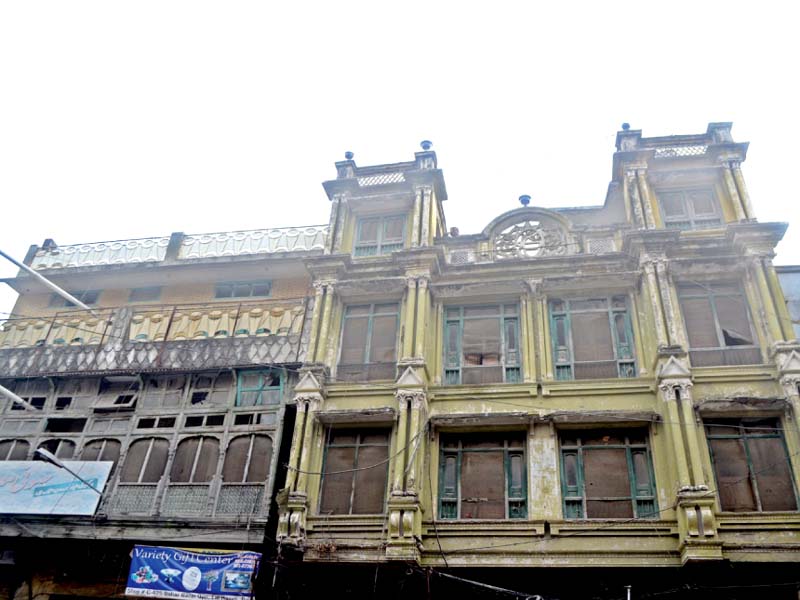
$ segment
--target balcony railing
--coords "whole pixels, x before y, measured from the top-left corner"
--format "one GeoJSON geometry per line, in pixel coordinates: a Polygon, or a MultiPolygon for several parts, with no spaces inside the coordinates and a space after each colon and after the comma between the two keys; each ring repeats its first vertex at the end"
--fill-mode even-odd
{"type": "Polygon", "coordinates": [[[109,309],[94,310],[94,314],[87,311],[64,311],[48,317],[13,318],[0,322],[0,349],[33,347],[48,345],[64,345],[77,346],[102,344],[105,340],[112,320],[113,312],[109,309]]]}
{"type": "Polygon", "coordinates": [[[89,243],[73,245],[58,246],[38,249],[30,265],[35,269],[47,269],[150,262],[164,261],[170,237],[147,238],[89,243]]]}

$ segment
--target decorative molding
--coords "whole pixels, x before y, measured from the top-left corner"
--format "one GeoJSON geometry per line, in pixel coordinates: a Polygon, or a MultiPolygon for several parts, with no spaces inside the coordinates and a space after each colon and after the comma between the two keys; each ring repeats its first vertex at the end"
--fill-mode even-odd
{"type": "Polygon", "coordinates": [[[558,256],[567,254],[567,240],[562,229],[556,228],[545,228],[539,220],[525,220],[509,226],[494,237],[494,254],[496,260],[501,260],[515,258],[529,258],[543,256],[558,256]]]}

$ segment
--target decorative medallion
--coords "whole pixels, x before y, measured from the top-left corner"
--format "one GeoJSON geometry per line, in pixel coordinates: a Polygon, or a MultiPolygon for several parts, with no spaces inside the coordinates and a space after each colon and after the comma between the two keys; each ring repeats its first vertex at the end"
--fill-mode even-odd
{"type": "Polygon", "coordinates": [[[495,258],[499,260],[514,258],[525,258],[554,255],[567,255],[565,239],[561,230],[544,228],[539,221],[527,220],[515,224],[505,229],[495,237],[495,258]]]}

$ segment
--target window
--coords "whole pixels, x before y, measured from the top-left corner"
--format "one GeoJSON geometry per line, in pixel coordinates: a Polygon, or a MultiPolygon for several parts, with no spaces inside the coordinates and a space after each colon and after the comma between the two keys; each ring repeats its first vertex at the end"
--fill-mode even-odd
{"type": "Polygon", "coordinates": [[[206,406],[224,406],[228,405],[232,387],[233,387],[233,375],[229,372],[218,372],[216,373],[202,373],[194,375],[192,381],[192,386],[189,395],[189,399],[190,405],[195,406],[199,405],[206,406]]]}
{"type": "MultiPolygon", "coordinates": [[[[87,306],[92,306],[97,304],[101,291],[102,290],[83,290],[79,291],[69,291],[69,294],[87,306]]],[[[66,308],[75,307],[76,305],[59,295],[54,293],[50,297],[49,307],[54,308],[66,308]]]]}
{"type": "Polygon", "coordinates": [[[723,511],[741,512],[752,511],[797,511],[797,501],[790,461],[778,419],[714,419],[712,423],[705,424],[721,507],[723,511]]]}
{"type": "Polygon", "coordinates": [[[184,439],[178,446],[173,462],[170,474],[170,483],[208,483],[216,474],[219,455],[219,441],[215,438],[202,436],[184,439]]]}
{"type": "Polygon", "coordinates": [[[83,448],[80,460],[85,461],[112,461],[115,468],[120,456],[121,443],[113,439],[98,439],[87,443],[83,448]]]}
{"type": "Polygon", "coordinates": [[[153,286],[149,287],[132,288],[127,302],[133,303],[138,302],[156,302],[160,297],[162,288],[159,286],[153,286]]]}
{"type": "Polygon", "coordinates": [[[229,282],[217,283],[215,286],[215,298],[225,298],[269,297],[271,293],[271,280],[260,280],[262,281],[238,282],[229,282]]]}
{"type": "Polygon", "coordinates": [[[167,440],[162,438],[144,438],[135,441],[129,446],[120,476],[120,481],[124,483],[158,483],[162,476],[167,462],[169,444],[167,440]]]}
{"type": "Polygon", "coordinates": [[[380,430],[329,429],[323,468],[320,514],[378,514],[383,512],[388,473],[389,430],[380,430]]]}
{"type": "Polygon", "coordinates": [[[441,438],[439,495],[439,516],[443,519],[502,519],[527,517],[527,482],[524,451],[525,435],[521,433],[498,434],[442,434],[441,438]]]}
{"type": "Polygon", "coordinates": [[[252,434],[233,438],[230,442],[225,457],[222,475],[223,483],[258,483],[266,481],[268,477],[272,454],[272,441],[268,436],[252,434]]]}
{"type": "Polygon", "coordinates": [[[694,229],[713,228],[721,225],[718,203],[712,188],[669,191],[661,191],[657,193],[664,219],[665,227],[677,229],[694,229]]]}
{"type": "Polygon", "coordinates": [[[658,515],[653,472],[646,429],[604,429],[600,430],[569,430],[561,432],[561,476],[565,518],[654,518],[658,515]]]}
{"type": "Polygon", "coordinates": [[[217,414],[215,415],[196,415],[186,416],[184,424],[185,428],[222,426],[224,423],[225,414],[217,414]]]}
{"type": "Polygon", "coordinates": [[[50,439],[39,444],[38,448],[47,450],[59,459],[70,460],[73,458],[75,451],[75,443],[70,440],[50,439]]]}
{"type": "Polygon", "coordinates": [[[366,381],[388,379],[394,379],[396,360],[397,332],[399,317],[399,303],[348,306],[344,313],[341,347],[337,376],[340,380],[353,381],[366,381]]]}
{"type": "MultiPolygon", "coordinates": [[[[49,382],[45,379],[29,379],[25,380],[17,380],[13,386],[8,386],[20,397],[38,410],[42,410],[46,404],[47,398],[51,391],[49,382]]],[[[9,410],[18,411],[25,411],[29,409],[17,403],[7,399],[7,403],[9,410]]],[[[6,400],[5,396],[1,397],[6,400]]]]}
{"type": "Polygon", "coordinates": [[[237,387],[236,406],[254,406],[279,404],[282,392],[282,378],[279,372],[266,370],[246,371],[239,372],[237,380],[237,387]]]}
{"type": "Polygon", "coordinates": [[[15,461],[19,461],[26,460],[30,446],[28,442],[24,440],[5,440],[0,442],[0,461],[4,461],[8,460],[15,461]]]}
{"type": "Polygon", "coordinates": [[[517,305],[507,305],[452,307],[445,307],[445,340],[444,344],[445,362],[445,384],[475,384],[520,381],[519,319],[517,305]]]}
{"type": "Polygon", "coordinates": [[[549,302],[551,331],[556,380],[627,377],[634,377],[636,372],[633,348],[633,338],[626,296],[583,299],[553,299],[549,302]]]}
{"type": "Polygon", "coordinates": [[[689,341],[691,362],[693,366],[740,365],[761,363],[761,353],[756,344],[748,313],[746,298],[737,284],[714,283],[705,285],[697,283],[683,283],[678,286],[679,300],[689,341]]]}
{"type": "Polygon", "coordinates": [[[87,418],[50,418],[46,420],[45,432],[66,433],[79,433],[83,431],[87,422],[87,418]]]}
{"type": "Polygon", "coordinates": [[[402,215],[384,217],[364,218],[358,219],[354,253],[355,257],[371,256],[388,254],[404,247],[404,238],[406,217],[402,215]]]}
{"type": "Polygon", "coordinates": [[[102,379],[100,387],[99,396],[94,404],[94,412],[114,412],[129,411],[135,408],[140,387],[140,381],[138,377],[132,376],[110,376],[102,379]]]}
{"type": "Polygon", "coordinates": [[[55,410],[61,410],[88,409],[93,405],[97,397],[98,383],[98,379],[88,378],[70,378],[58,381],[56,385],[56,399],[55,410]]]}
{"type": "MultiPolygon", "coordinates": [[[[28,402],[34,408],[38,410],[42,410],[45,405],[46,401],[46,397],[37,396],[33,397],[27,397],[19,396],[24,400],[28,402]]],[[[19,403],[10,401],[11,403],[11,410],[29,410],[19,403]]]]}
{"type": "Polygon", "coordinates": [[[186,380],[185,375],[169,375],[165,376],[156,376],[147,378],[144,390],[140,396],[140,403],[143,408],[173,408],[179,406],[183,397],[186,380]]]}
{"type": "Polygon", "coordinates": [[[143,417],[138,420],[136,427],[138,429],[170,428],[174,427],[176,422],[176,417],[171,416],[169,417],[143,417]]]}

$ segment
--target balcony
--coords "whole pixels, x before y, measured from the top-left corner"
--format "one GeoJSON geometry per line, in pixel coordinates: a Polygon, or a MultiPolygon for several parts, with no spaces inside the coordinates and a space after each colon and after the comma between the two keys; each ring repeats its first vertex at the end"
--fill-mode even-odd
{"type": "Polygon", "coordinates": [[[302,363],[307,348],[309,320],[305,318],[308,300],[295,299],[234,303],[191,304],[168,306],[156,305],[94,310],[94,314],[82,310],[66,311],[45,317],[8,319],[0,324],[0,371],[6,377],[22,377],[40,375],[134,370],[227,368],[257,364],[302,363]]]}

